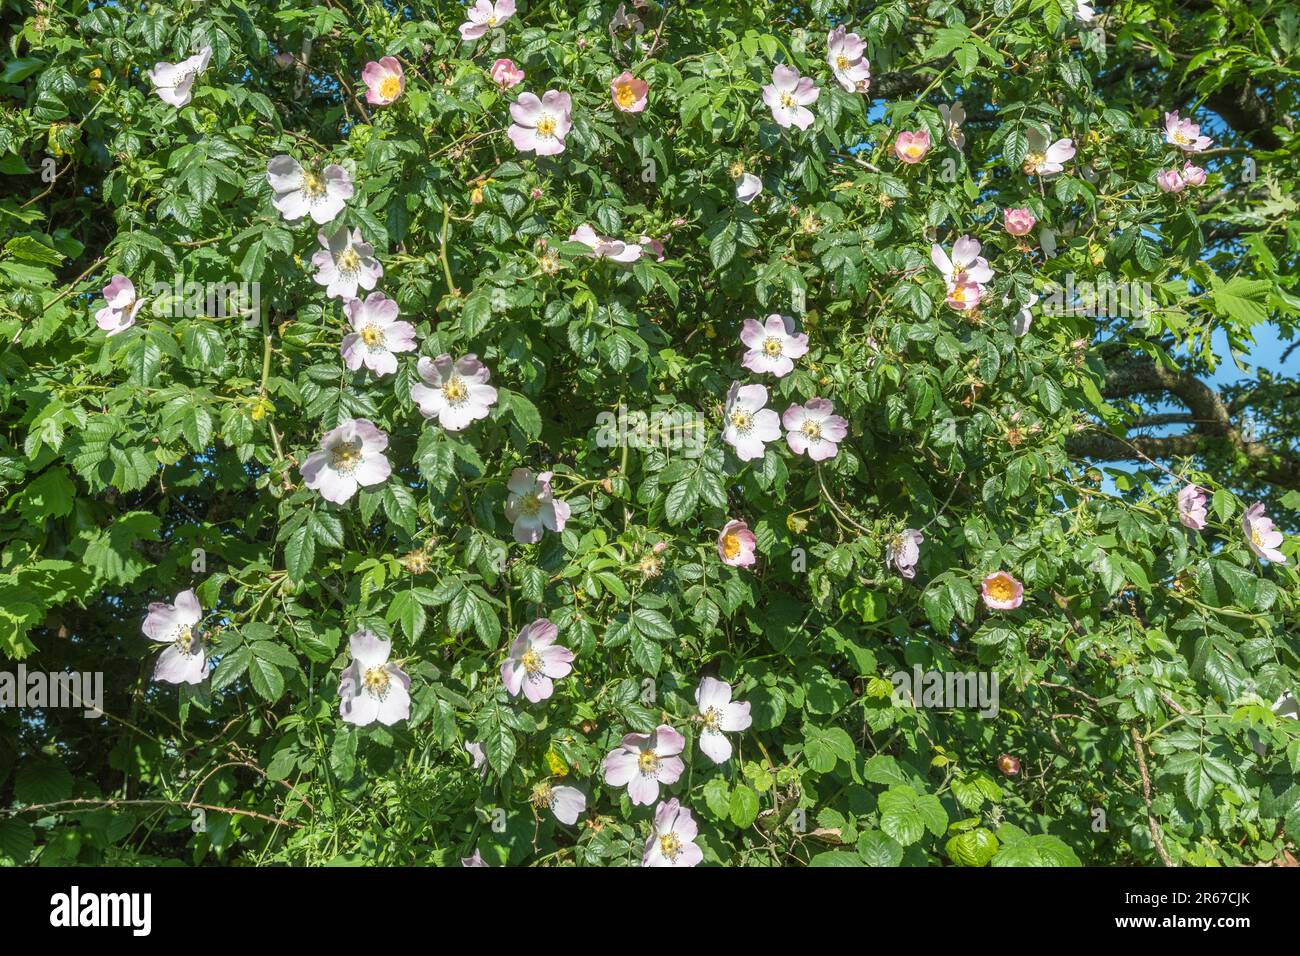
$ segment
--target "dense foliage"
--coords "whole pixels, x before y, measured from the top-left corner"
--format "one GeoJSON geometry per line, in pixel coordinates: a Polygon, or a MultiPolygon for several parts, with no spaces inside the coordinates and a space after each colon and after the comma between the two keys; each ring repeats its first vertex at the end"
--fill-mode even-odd
{"type": "Polygon", "coordinates": [[[1243,864],[1292,861],[1300,825],[1300,727],[1286,693],[1299,690],[1297,382],[1262,372],[1221,393],[1207,384],[1217,329],[1243,364],[1259,324],[1291,337],[1297,318],[1296,8],[1267,0],[1119,0],[1092,8],[1066,0],[774,4],[524,0],[482,5],[289,0],[7,2],[0,88],[0,659],[6,672],[103,672],[102,717],[72,706],[0,709],[0,861],[76,862],[529,864],[899,865],[1243,864]],[[899,691],[898,671],[997,676],[992,708],[899,691]],[[1089,306],[1087,284],[1146,290],[1151,308],[1089,306]]]}

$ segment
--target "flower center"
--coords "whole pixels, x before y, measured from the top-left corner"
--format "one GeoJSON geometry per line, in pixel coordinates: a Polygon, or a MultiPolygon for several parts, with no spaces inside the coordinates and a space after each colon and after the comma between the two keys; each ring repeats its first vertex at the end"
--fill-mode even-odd
{"type": "Polygon", "coordinates": [[[675,834],[671,832],[660,837],[659,842],[661,851],[663,855],[671,860],[675,860],[680,853],[682,848],[681,842],[675,834]]]}
{"type": "Polygon", "coordinates": [[[732,412],[730,416],[730,422],[738,431],[747,432],[751,429],[753,421],[752,417],[747,410],[739,409],[732,412]]]}
{"type": "Polygon", "coordinates": [[[192,656],[195,652],[195,644],[191,627],[187,625],[183,625],[178,628],[174,642],[177,649],[185,656],[192,656]]]}
{"type": "Polygon", "coordinates": [[[382,347],[385,341],[385,336],[383,330],[377,325],[371,324],[364,327],[361,333],[361,337],[364,343],[372,349],[382,347]]]}
{"type": "Polygon", "coordinates": [[[629,83],[620,84],[615,95],[616,100],[619,105],[626,108],[632,105],[636,99],[636,94],[629,83]]]}
{"type": "Polygon", "coordinates": [[[339,473],[349,474],[361,463],[361,442],[344,442],[330,449],[330,463],[332,468],[339,473]]]}
{"type": "Polygon", "coordinates": [[[547,115],[540,118],[535,129],[537,134],[546,137],[551,137],[555,135],[556,127],[556,120],[552,117],[547,115]]]}
{"type": "Polygon", "coordinates": [[[489,27],[493,27],[497,26],[498,22],[498,17],[494,14],[489,16],[486,22],[489,27]]]}
{"type": "Polygon", "coordinates": [[[530,648],[522,656],[521,662],[527,673],[531,676],[538,674],[542,668],[542,660],[539,654],[534,650],[530,648]]]}
{"type": "Polygon", "coordinates": [[[720,711],[715,707],[709,707],[702,715],[702,720],[705,730],[718,732],[719,728],[718,726],[721,716],[720,711]]]}
{"type": "Polygon", "coordinates": [[[988,587],[989,594],[997,601],[1006,601],[1011,599],[1013,595],[1013,588],[1009,580],[1005,577],[997,577],[991,581],[988,587]]]}
{"type": "Polygon", "coordinates": [[[381,97],[391,100],[397,97],[400,92],[400,81],[395,75],[389,75],[382,80],[379,87],[379,93],[381,97]]]}
{"type": "Polygon", "coordinates": [[[783,347],[783,343],[779,338],[773,337],[768,337],[763,340],[762,348],[763,352],[771,357],[776,357],[781,355],[783,347]]]}
{"type": "Polygon", "coordinates": [[[1258,547],[1263,547],[1263,543],[1262,536],[1258,528],[1252,527],[1251,534],[1251,541],[1258,547]]]}
{"type": "Polygon", "coordinates": [[[724,555],[729,559],[734,558],[739,554],[741,546],[740,541],[737,535],[733,533],[728,533],[723,536],[722,546],[724,555]]]}
{"type": "Polygon", "coordinates": [[[1191,142],[1191,135],[1184,129],[1180,128],[1175,130],[1173,137],[1176,144],[1185,145],[1191,142]]]}
{"type": "Polygon", "coordinates": [[[914,140],[905,145],[905,151],[909,157],[921,157],[924,153],[924,148],[921,144],[914,140]]]}
{"type": "Polygon", "coordinates": [[[356,273],[360,265],[360,257],[350,245],[344,251],[340,253],[336,260],[336,266],[339,271],[346,274],[356,273]]]}
{"type": "Polygon", "coordinates": [[[809,439],[820,440],[822,431],[820,422],[808,420],[803,425],[801,430],[809,439]]]}
{"type": "Polygon", "coordinates": [[[374,696],[382,698],[387,694],[391,681],[390,675],[385,667],[374,667],[366,670],[363,680],[364,690],[374,696]]]}
{"type": "Polygon", "coordinates": [[[454,376],[441,388],[446,402],[457,406],[466,400],[468,394],[468,390],[461,378],[454,376]]]}
{"type": "Polygon", "coordinates": [[[536,784],[533,788],[530,799],[534,806],[539,808],[550,807],[554,799],[553,788],[549,781],[543,780],[536,784]]]}
{"type": "Polygon", "coordinates": [[[519,505],[519,509],[524,515],[535,516],[540,510],[541,504],[536,492],[530,491],[521,498],[519,505]]]}
{"type": "Polygon", "coordinates": [[[782,93],[780,97],[780,105],[786,109],[793,109],[796,105],[792,97],[789,93],[782,93]]]}
{"type": "Polygon", "coordinates": [[[303,183],[302,190],[308,197],[315,198],[322,196],[326,193],[326,187],[324,179],[320,176],[311,172],[305,172],[303,178],[303,183]]]}
{"type": "Polygon", "coordinates": [[[1045,164],[1046,160],[1045,154],[1039,153],[1030,153],[1026,159],[1025,164],[1025,169],[1032,172],[1040,168],[1045,164]]]}
{"type": "Polygon", "coordinates": [[[841,71],[845,71],[849,68],[850,64],[848,57],[843,54],[839,54],[837,57],[836,62],[837,69],[841,71]]]}
{"type": "Polygon", "coordinates": [[[638,762],[638,767],[640,772],[644,775],[651,775],[656,774],[659,766],[659,757],[652,751],[648,750],[643,752],[639,755],[638,762]]]}

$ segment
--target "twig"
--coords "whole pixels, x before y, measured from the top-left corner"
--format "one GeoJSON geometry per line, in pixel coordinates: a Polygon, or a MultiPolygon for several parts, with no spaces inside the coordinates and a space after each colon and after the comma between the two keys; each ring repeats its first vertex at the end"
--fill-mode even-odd
{"type": "Polygon", "coordinates": [[[1134,744],[1143,786],[1143,795],[1146,807],[1149,829],[1154,844],[1166,868],[1175,866],[1164,846],[1159,826],[1155,818],[1152,808],[1152,787],[1145,760],[1142,741],[1135,727],[1130,727],[1130,734],[1134,744]]]}

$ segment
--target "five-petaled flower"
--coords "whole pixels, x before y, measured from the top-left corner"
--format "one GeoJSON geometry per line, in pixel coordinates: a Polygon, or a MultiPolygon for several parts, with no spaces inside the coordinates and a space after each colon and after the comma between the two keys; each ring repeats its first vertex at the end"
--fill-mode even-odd
{"type": "Polygon", "coordinates": [[[533,544],[542,539],[545,530],[562,532],[571,512],[570,506],[564,501],[554,497],[550,484],[552,473],[548,471],[537,474],[528,469],[515,468],[508,484],[509,495],[505,505],[506,517],[513,523],[512,532],[515,541],[524,544],[533,544]]]}
{"type": "Polygon", "coordinates": [[[320,493],[326,500],[336,504],[346,503],[363,486],[369,486],[385,482],[391,473],[390,463],[383,453],[388,444],[388,437],[367,419],[349,419],[325,434],[320,441],[318,450],[307,457],[300,469],[307,487],[320,493]]]}
{"type": "Polygon", "coordinates": [[[423,383],[416,383],[411,388],[411,399],[416,402],[421,414],[428,419],[437,418],[440,425],[449,431],[461,431],[475,421],[487,417],[491,408],[499,400],[495,386],[489,385],[490,371],[474,354],[468,354],[454,361],[449,354],[444,353],[433,359],[421,357],[417,364],[417,371],[423,383]]]}
{"type": "Polygon", "coordinates": [[[317,225],[331,222],[344,208],[347,201],[353,197],[355,189],[349,174],[340,164],[328,164],[319,172],[306,170],[292,157],[282,154],[268,161],[266,178],[274,194],[273,205],[287,221],[295,221],[309,214],[317,225]]]}
{"type": "Polygon", "coordinates": [[[748,461],[763,457],[766,443],[781,438],[780,419],[777,411],[765,407],[768,399],[767,389],[761,384],[742,385],[738,382],[733,382],[729,390],[724,412],[723,440],[731,446],[740,460],[748,461]]]}
{"type": "Polygon", "coordinates": [[[571,786],[554,784],[550,779],[544,779],[533,786],[529,801],[539,809],[549,809],[559,821],[567,825],[574,825],[579,815],[586,810],[586,795],[580,790],[571,786]]]}
{"type": "Polygon", "coordinates": [[[670,726],[662,724],[649,734],[631,733],[624,736],[620,746],[609,753],[603,760],[604,781],[607,785],[618,788],[626,786],[631,802],[635,805],[651,805],[658,799],[660,785],[671,785],[679,779],[684,770],[684,763],[679,756],[685,748],[685,738],[670,726]]]}
{"type": "Polygon", "coordinates": [[[509,138],[520,152],[533,152],[540,156],[557,155],[565,150],[565,139],[572,126],[572,107],[570,94],[548,89],[540,99],[533,93],[525,92],[509,107],[513,122],[507,131],[509,138]]]}
{"type": "Polygon", "coordinates": [[[1025,174],[1046,177],[1061,173],[1064,168],[1064,163],[1075,156],[1076,150],[1071,139],[1065,138],[1050,142],[1051,138],[1050,129],[1043,133],[1033,127],[1027,132],[1028,150],[1023,166],[1025,174]]]}
{"type": "Polygon", "coordinates": [[[771,313],[762,325],[756,319],[746,319],[743,324],[739,339],[748,348],[741,362],[743,367],[758,373],[770,373],[780,378],[791,373],[794,367],[794,360],[807,354],[809,347],[807,333],[794,333],[794,318],[771,313]]]}
{"type": "Polygon", "coordinates": [[[581,243],[592,249],[590,255],[595,258],[605,258],[624,264],[634,262],[642,256],[642,246],[598,235],[590,224],[583,223],[569,237],[569,241],[581,243]]]}
{"type": "Polygon", "coordinates": [[[523,81],[526,73],[521,69],[516,67],[512,60],[507,58],[500,58],[494,62],[489,72],[494,83],[502,90],[511,88],[523,81]]]}
{"type": "Polygon", "coordinates": [[[1206,527],[1208,515],[1205,491],[1194,484],[1187,484],[1179,492],[1177,498],[1178,515],[1180,522],[1189,529],[1199,531],[1206,527]]]}
{"type": "Polygon", "coordinates": [[[316,282],[325,287],[326,295],[346,300],[356,298],[358,289],[373,290],[383,274],[383,267],[374,256],[373,246],[363,241],[359,228],[349,232],[346,227],[341,227],[330,236],[322,229],[318,234],[318,241],[323,248],[312,255],[312,262],[317,270],[313,277],[316,282]]]}
{"type": "Polygon", "coordinates": [[[756,538],[745,521],[734,519],[727,522],[720,532],[717,541],[717,548],[720,560],[726,565],[734,567],[748,567],[754,565],[756,560],[756,538]]]}
{"type": "Polygon", "coordinates": [[[920,556],[920,546],[924,541],[924,537],[921,531],[909,528],[894,537],[889,544],[888,553],[889,560],[903,578],[911,580],[915,575],[915,568],[920,556]]]}
{"type": "Polygon", "coordinates": [[[212,47],[205,45],[199,53],[178,63],[158,62],[148,75],[157,96],[167,104],[177,107],[185,106],[191,101],[193,83],[206,69],[211,59],[212,47]]]}
{"type": "Polygon", "coordinates": [[[397,303],[380,292],[372,292],[364,300],[353,298],[346,302],[344,311],[353,330],[344,337],[340,348],[341,354],[348,369],[356,372],[363,364],[377,376],[395,373],[398,367],[395,353],[414,351],[416,346],[414,325],[397,319],[399,313],[397,303]]]}
{"type": "Polygon", "coordinates": [[[845,26],[841,25],[829,32],[827,40],[827,61],[835,78],[846,92],[866,93],[869,89],[870,81],[870,63],[865,57],[865,43],[857,33],[846,32],[845,26]]]}
{"type": "Polygon", "coordinates": [[[981,583],[981,595],[987,607],[997,610],[1012,610],[1019,607],[1023,600],[1023,585],[1010,574],[1004,571],[997,571],[987,576],[981,583]]]}
{"type": "Polygon", "coordinates": [[[1200,134],[1201,127],[1190,119],[1180,118],[1178,111],[1164,113],[1164,138],[1166,143],[1177,147],[1186,152],[1201,152],[1212,146],[1212,138],[1200,134]]]}
{"type": "Polygon", "coordinates": [[[173,604],[151,602],[141,630],[151,640],[170,645],[158,656],[152,680],[169,683],[199,684],[206,678],[209,672],[208,658],[202,639],[195,629],[202,616],[202,610],[194,590],[188,589],[177,594],[173,604]]]}
{"type": "Polygon", "coordinates": [[[681,806],[678,799],[674,798],[660,804],[656,809],[653,828],[645,846],[642,863],[642,867],[693,867],[702,862],[703,852],[694,841],[698,834],[698,825],[694,820],[690,810],[681,806]]]}
{"type": "Polygon", "coordinates": [[[787,444],[795,454],[805,454],[816,463],[836,456],[839,444],[847,435],[848,423],[846,419],[833,413],[833,404],[829,399],[811,398],[804,405],[794,404],[784,412],[782,419],[786,432],[787,444]]]}
{"type": "Polygon", "coordinates": [[[923,129],[916,131],[901,131],[895,139],[894,148],[895,154],[899,160],[909,165],[917,164],[924,159],[931,146],[931,139],[928,130],[923,129]]]}
{"type": "Polygon", "coordinates": [[[611,82],[611,95],[613,104],[618,110],[628,113],[638,113],[643,111],[647,104],[648,84],[644,81],[635,77],[630,71],[624,71],[611,82]]]}
{"type": "Polygon", "coordinates": [[[1265,513],[1265,504],[1257,501],[1245,511],[1242,520],[1242,527],[1246,542],[1253,553],[1258,557],[1274,563],[1286,563],[1286,558],[1280,550],[1284,537],[1282,533],[1276,529],[1273,522],[1265,513]]]}
{"type": "Polygon", "coordinates": [[[111,337],[124,331],[132,326],[139,311],[143,306],[146,300],[137,297],[133,282],[125,276],[116,273],[102,290],[105,306],[97,311],[95,315],[97,326],[111,337]]]}
{"type": "Polygon", "coordinates": [[[459,26],[459,31],[463,40],[472,40],[480,38],[490,29],[496,28],[516,12],[515,0],[498,0],[494,3],[489,0],[476,0],[478,1],[466,11],[467,20],[459,26]]]}
{"type": "Polygon", "coordinates": [[[771,83],[763,87],[763,101],[770,108],[774,121],[783,128],[794,126],[805,131],[814,121],[814,115],[807,107],[818,99],[820,91],[811,78],[801,76],[797,70],[785,65],[774,67],[771,83]]]}
{"type": "Polygon", "coordinates": [[[752,722],[749,702],[731,700],[732,686],[728,683],[709,677],[703,677],[695,693],[696,709],[701,728],[699,740],[701,751],[716,764],[723,764],[732,756],[733,748],[727,733],[736,733],[748,729],[752,722]]]}
{"type": "Polygon", "coordinates": [[[363,628],[350,636],[351,664],[341,673],[339,691],[340,699],[339,714],[345,722],[360,726],[367,725],[377,720],[386,727],[410,716],[410,678],[397,664],[389,662],[392,641],[383,639],[363,628]]]}
{"type": "Polygon", "coordinates": [[[510,646],[507,658],[501,665],[500,673],[507,692],[516,697],[521,694],[533,704],[549,698],[554,692],[554,680],[568,676],[572,672],[573,651],[555,643],[558,637],[558,627],[548,619],[541,617],[522,628],[510,646]]]}
{"type": "Polygon", "coordinates": [[[736,197],[742,203],[748,205],[763,191],[763,183],[759,177],[751,173],[746,172],[741,174],[736,187],[736,197]]]}
{"type": "Polygon", "coordinates": [[[395,57],[386,56],[377,61],[368,62],[362,72],[362,80],[367,85],[366,101],[373,105],[387,106],[394,102],[405,90],[405,80],[403,67],[395,57]]]}

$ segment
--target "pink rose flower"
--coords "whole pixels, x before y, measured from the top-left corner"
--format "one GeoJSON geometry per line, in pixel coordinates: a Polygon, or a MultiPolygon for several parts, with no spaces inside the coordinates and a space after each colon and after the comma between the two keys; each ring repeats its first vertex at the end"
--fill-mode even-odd
{"type": "Polygon", "coordinates": [[[919,163],[927,154],[931,146],[931,140],[928,130],[923,129],[918,131],[904,131],[899,133],[894,144],[894,150],[898,159],[909,165],[919,163]]]}
{"type": "Polygon", "coordinates": [[[703,861],[703,852],[694,841],[698,834],[698,824],[694,821],[691,811],[681,806],[677,798],[662,803],[656,808],[654,826],[645,846],[642,867],[694,867],[703,861]]]}
{"type": "Polygon", "coordinates": [[[317,283],[326,287],[327,296],[347,300],[356,298],[358,289],[373,290],[383,274],[383,267],[374,256],[373,245],[362,241],[359,228],[349,233],[346,227],[341,227],[329,237],[324,230],[318,231],[318,242],[323,248],[312,255],[312,263],[317,270],[313,277],[317,283]]]}
{"type": "Polygon", "coordinates": [[[613,105],[621,111],[629,113],[639,113],[646,108],[647,102],[648,84],[644,81],[636,78],[629,71],[625,71],[612,81],[610,86],[613,105]]]}
{"type": "Polygon", "coordinates": [[[539,618],[521,629],[510,647],[507,659],[500,667],[501,677],[507,691],[513,698],[522,695],[533,704],[552,697],[554,689],[553,681],[570,675],[575,655],[573,651],[557,644],[558,628],[546,618],[539,618]]]}
{"type": "Polygon", "coordinates": [[[502,58],[495,61],[490,70],[491,79],[502,90],[512,88],[524,80],[525,72],[521,69],[516,67],[512,60],[507,58],[502,58]]]}
{"type": "Polygon", "coordinates": [[[533,544],[542,539],[545,530],[562,532],[571,514],[570,506],[564,501],[554,498],[550,483],[552,475],[549,471],[535,474],[529,469],[518,468],[513,471],[508,486],[509,494],[505,506],[506,517],[513,523],[512,531],[514,539],[521,544],[533,544]]]}
{"type": "Polygon", "coordinates": [[[1026,235],[1031,232],[1036,224],[1036,219],[1028,208],[1009,208],[1004,211],[1004,229],[1010,235],[1018,237],[1026,235]]]}
{"type": "Polygon", "coordinates": [[[472,352],[454,361],[448,353],[442,353],[433,360],[422,356],[417,363],[417,371],[422,381],[411,386],[411,398],[419,408],[421,415],[427,419],[437,418],[440,425],[451,432],[461,431],[475,421],[486,418],[498,399],[497,388],[488,384],[491,372],[472,352]]]}
{"type": "Polygon", "coordinates": [[[398,365],[395,353],[407,352],[416,350],[415,327],[408,322],[398,320],[398,304],[380,292],[372,292],[364,300],[353,298],[345,304],[344,311],[353,330],[343,338],[340,349],[341,354],[348,369],[355,372],[364,365],[378,377],[395,373],[398,365]]]}
{"type": "Polygon", "coordinates": [[[1176,146],[1186,152],[1200,152],[1209,148],[1212,144],[1212,138],[1200,135],[1200,126],[1189,119],[1181,119],[1178,111],[1164,113],[1165,124],[1164,137],[1166,143],[1176,146]]]}
{"type": "Polygon", "coordinates": [[[698,686],[695,695],[697,714],[701,727],[699,742],[701,751],[716,764],[721,765],[731,757],[733,750],[732,745],[726,734],[744,731],[751,726],[750,703],[731,700],[732,689],[731,684],[706,676],[698,686]]]}
{"type": "Polygon", "coordinates": [[[339,714],[344,721],[359,726],[365,726],[377,720],[386,727],[410,717],[410,678],[396,663],[390,663],[391,641],[383,639],[363,628],[350,636],[351,664],[341,673],[339,690],[340,698],[339,714]]]}
{"type": "Polygon", "coordinates": [[[723,563],[732,567],[749,567],[756,563],[756,539],[746,522],[739,520],[731,520],[722,528],[717,541],[717,548],[719,556],[723,563]]]}
{"type": "Polygon", "coordinates": [[[1206,178],[1206,171],[1201,167],[1195,165],[1190,162],[1186,162],[1181,173],[1183,181],[1187,184],[1194,187],[1199,187],[1205,184],[1206,178]]]}
{"type": "Polygon", "coordinates": [[[339,164],[329,164],[318,173],[306,170],[292,157],[281,154],[268,161],[266,178],[274,194],[273,204],[286,221],[295,221],[309,214],[315,223],[322,225],[332,221],[344,208],[347,200],[353,197],[355,188],[347,171],[339,164]]]}
{"type": "Polygon", "coordinates": [[[1286,559],[1279,549],[1284,539],[1283,533],[1276,530],[1273,522],[1264,514],[1265,506],[1263,502],[1257,502],[1249,507],[1243,516],[1242,526],[1246,541],[1252,552],[1258,557],[1274,563],[1285,563],[1286,559]]]}
{"type": "Polygon", "coordinates": [[[166,103],[175,107],[185,106],[191,101],[193,83],[207,68],[213,51],[210,46],[204,45],[199,53],[175,64],[159,61],[147,74],[154,87],[155,94],[166,103]]]}
{"type": "Polygon", "coordinates": [[[137,299],[134,285],[131,279],[116,273],[101,291],[106,305],[95,313],[97,326],[106,332],[109,337],[119,334],[132,326],[139,311],[144,305],[145,299],[137,299]]]}
{"type": "Polygon", "coordinates": [[[780,419],[776,411],[765,407],[768,397],[767,389],[761,383],[742,386],[737,382],[733,382],[728,393],[724,415],[725,420],[722,437],[725,443],[731,446],[740,460],[749,461],[764,457],[766,443],[779,439],[781,435],[780,419]]]}
{"type": "Polygon", "coordinates": [[[1023,585],[1007,572],[997,571],[986,577],[981,584],[981,595],[987,607],[997,610],[1012,610],[1019,607],[1023,600],[1023,585]]]}
{"type": "Polygon", "coordinates": [[[841,25],[829,32],[827,40],[827,61],[835,78],[846,92],[866,92],[869,88],[870,73],[869,62],[865,57],[865,43],[857,33],[847,33],[845,27],[841,25]]]}
{"type": "Polygon", "coordinates": [[[599,236],[589,224],[582,224],[569,237],[569,241],[582,243],[592,249],[591,256],[595,258],[607,258],[624,264],[634,262],[642,256],[642,245],[625,243],[608,237],[599,236]]]}
{"type": "Polygon", "coordinates": [[[194,590],[188,589],[176,595],[173,605],[160,602],[151,603],[141,629],[145,636],[156,642],[169,645],[160,655],[154,669],[153,680],[168,683],[199,684],[207,677],[210,669],[206,651],[199,635],[195,633],[195,628],[202,616],[202,610],[194,590]]]}
{"type": "Polygon", "coordinates": [[[1045,134],[1031,128],[1028,132],[1028,151],[1023,167],[1026,175],[1052,176],[1063,171],[1064,163],[1075,156],[1076,150],[1071,139],[1061,139],[1049,144],[1050,130],[1045,134]]]}
{"type": "Polygon", "coordinates": [[[919,549],[924,540],[922,532],[915,529],[906,529],[894,538],[889,545],[888,558],[902,577],[910,580],[915,577],[915,567],[919,560],[919,549]]]}
{"type": "Polygon", "coordinates": [[[1160,189],[1166,193],[1178,193],[1184,190],[1186,184],[1179,173],[1176,169],[1160,170],[1156,176],[1156,181],[1160,189]]]}
{"type": "Polygon", "coordinates": [[[467,12],[467,20],[459,26],[459,31],[464,41],[479,39],[490,29],[494,29],[514,14],[516,10],[515,0],[497,0],[496,4],[488,0],[478,0],[467,12]]]}
{"type": "Polygon", "coordinates": [[[362,79],[367,87],[366,99],[369,104],[382,106],[390,105],[404,92],[405,86],[404,72],[401,64],[395,57],[385,56],[377,62],[373,61],[368,62],[362,72],[362,79]]]}
{"type": "Polygon", "coordinates": [[[748,348],[740,364],[744,367],[758,373],[770,373],[780,378],[791,373],[794,367],[794,359],[804,356],[809,350],[807,333],[794,334],[794,320],[790,317],[773,314],[768,316],[762,325],[755,319],[745,319],[739,339],[748,348]]]}
{"type": "Polygon", "coordinates": [[[685,748],[685,739],[681,734],[666,724],[662,724],[649,734],[630,733],[624,736],[621,745],[606,756],[602,764],[605,784],[616,788],[625,786],[633,805],[651,805],[658,799],[660,785],[670,785],[678,781],[684,770],[684,764],[679,756],[685,748]]]}
{"type": "Polygon", "coordinates": [[[388,444],[388,437],[367,419],[349,419],[325,434],[320,441],[319,450],[309,455],[300,468],[306,487],[319,492],[326,500],[336,504],[344,504],[363,486],[372,486],[386,481],[391,473],[391,465],[383,453],[388,444]]]}
{"type": "Polygon", "coordinates": [[[525,92],[509,107],[513,122],[507,132],[517,149],[522,152],[534,152],[539,156],[557,155],[565,150],[565,139],[572,126],[572,107],[570,94],[548,89],[540,100],[534,93],[525,92]]]}
{"type": "Polygon", "coordinates": [[[818,99],[820,91],[811,78],[801,76],[797,70],[785,65],[774,67],[771,84],[763,86],[763,101],[770,108],[774,121],[783,128],[794,126],[805,131],[814,121],[814,114],[806,107],[818,99]]]}
{"type": "Polygon", "coordinates": [[[1208,516],[1205,491],[1193,484],[1188,484],[1181,489],[1177,497],[1178,516],[1181,523],[1186,527],[1192,530],[1199,531],[1205,528],[1208,516]]]}
{"type": "Polygon", "coordinates": [[[847,436],[848,422],[842,417],[834,414],[832,401],[813,397],[804,405],[795,404],[789,407],[782,416],[789,448],[796,454],[805,454],[816,463],[834,457],[838,451],[838,443],[847,436]]]}

